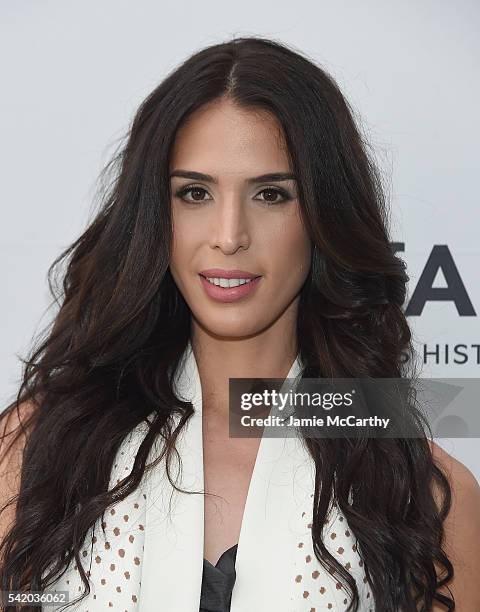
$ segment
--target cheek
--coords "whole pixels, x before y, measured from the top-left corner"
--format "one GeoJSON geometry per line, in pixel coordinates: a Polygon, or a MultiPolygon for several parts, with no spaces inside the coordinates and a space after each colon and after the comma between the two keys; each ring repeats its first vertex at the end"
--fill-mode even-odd
{"type": "Polygon", "coordinates": [[[289,290],[295,289],[304,282],[309,272],[311,257],[311,242],[301,222],[295,217],[289,217],[276,234],[270,237],[268,242],[265,246],[267,250],[266,251],[271,262],[270,269],[276,280],[283,283],[289,290]]]}
{"type": "Polygon", "coordinates": [[[198,239],[198,224],[192,223],[181,215],[174,215],[173,224],[173,230],[172,247],[170,265],[171,270],[175,280],[179,280],[186,275],[197,247],[198,239]]]}

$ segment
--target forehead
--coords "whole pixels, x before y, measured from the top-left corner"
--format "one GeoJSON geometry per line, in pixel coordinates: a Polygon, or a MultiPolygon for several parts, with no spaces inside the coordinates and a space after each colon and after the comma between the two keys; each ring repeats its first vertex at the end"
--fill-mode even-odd
{"type": "Polygon", "coordinates": [[[283,171],[290,170],[290,162],[282,128],[275,116],[262,109],[242,109],[229,101],[221,100],[201,108],[189,117],[177,132],[171,156],[171,169],[177,167],[215,173],[258,174],[262,172],[283,171]]]}

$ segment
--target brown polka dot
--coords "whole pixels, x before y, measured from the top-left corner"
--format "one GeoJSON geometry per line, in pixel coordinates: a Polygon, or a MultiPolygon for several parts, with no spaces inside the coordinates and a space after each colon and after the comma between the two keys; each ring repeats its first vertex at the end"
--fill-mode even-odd
{"type": "Polygon", "coordinates": [[[315,608],[311,608],[310,611],[311,612],[316,612],[316,609],[315,608]]]}
{"type": "Polygon", "coordinates": [[[87,576],[90,577],[91,573],[89,569],[86,573],[87,576]]]}
{"type": "Polygon", "coordinates": [[[134,562],[137,566],[138,565],[140,564],[140,560],[139,557],[134,557],[134,562]]]}
{"type": "Polygon", "coordinates": [[[355,543],[352,547],[352,549],[355,553],[357,551],[357,547],[355,543]]]}
{"type": "Polygon", "coordinates": [[[121,592],[121,587],[119,586],[117,586],[116,589],[117,592],[121,592]]]}
{"type": "Polygon", "coordinates": [[[136,595],[132,595],[132,601],[136,603],[137,602],[137,598],[136,595]]]}
{"type": "Polygon", "coordinates": [[[88,553],[87,552],[85,549],[82,553],[83,556],[86,557],[88,553]]]}
{"type": "Polygon", "coordinates": [[[101,584],[104,585],[106,584],[106,581],[103,577],[101,580],[101,584]]]}
{"type": "Polygon", "coordinates": [[[332,609],[332,604],[330,603],[328,603],[327,607],[328,609],[332,609]]]}
{"type": "Polygon", "coordinates": [[[125,555],[125,550],[123,549],[119,549],[118,552],[119,555],[122,559],[125,555]]]}
{"type": "Polygon", "coordinates": [[[323,594],[324,594],[326,590],[325,587],[322,586],[319,590],[320,593],[323,594]]]}
{"type": "Polygon", "coordinates": [[[93,536],[92,541],[94,543],[98,542],[97,541],[97,540],[96,536],[93,536]]]}
{"type": "Polygon", "coordinates": [[[345,565],[345,567],[348,571],[351,567],[351,564],[352,563],[348,562],[345,565]]]}
{"type": "Polygon", "coordinates": [[[113,531],[116,537],[117,536],[120,534],[120,529],[117,527],[115,527],[113,531]]]}
{"type": "Polygon", "coordinates": [[[128,515],[124,515],[123,518],[123,519],[126,523],[129,519],[129,516],[128,515]]]}
{"type": "Polygon", "coordinates": [[[346,597],[343,601],[344,604],[347,604],[347,599],[346,597]]]}
{"type": "Polygon", "coordinates": [[[125,570],[124,575],[127,580],[130,579],[130,574],[127,570],[126,572],[125,570]]]}
{"type": "Polygon", "coordinates": [[[302,548],[304,545],[303,541],[302,543],[301,541],[298,545],[298,548],[302,548]]]}
{"type": "Polygon", "coordinates": [[[342,588],[342,584],[339,582],[337,582],[336,585],[336,589],[339,590],[342,588]]]}
{"type": "Polygon", "coordinates": [[[305,559],[306,563],[312,562],[311,561],[311,556],[309,555],[307,555],[305,559]]]}
{"type": "Polygon", "coordinates": [[[139,504],[137,503],[138,502],[134,503],[134,508],[138,509],[139,508],[139,504]]]}
{"type": "Polygon", "coordinates": [[[337,551],[339,554],[343,554],[344,550],[343,547],[339,547],[337,550],[337,551]]]}
{"type": "Polygon", "coordinates": [[[365,576],[363,579],[364,584],[365,583],[367,583],[367,579],[365,576]]]}
{"type": "Polygon", "coordinates": [[[97,555],[95,558],[96,563],[99,564],[101,561],[101,557],[97,555]]]}
{"type": "Polygon", "coordinates": [[[103,529],[107,528],[106,527],[106,522],[104,521],[103,520],[101,524],[103,529]]]}
{"type": "Polygon", "coordinates": [[[110,570],[113,571],[115,570],[115,564],[111,563],[113,564],[110,564],[110,570]]]}
{"type": "Polygon", "coordinates": [[[343,522],[344,521],[344,517],[342,516],[340,516],[339,519],[340,522],[343,522]]]}
{"type": "Polygon", "coordinates": [[[141,524],[139,524],[139,529],[143,531],[144,530],[144,526],[141,524]]]}
{"type": "Polygon", "coordinates": [[[336,537],[336,533],[334,532],[330,535],[331,539],[335,539],[336,537]]]}
{"type": "Polygon", "coordinates": [[[360,567],[363,566],[363,560],[360,559],[359,561],[359,565],[360,567]]]}
{"type": "Polygon", "coordinates": [[[295,579],[295,580],[297,583],[301,582],[302,578],[302,575],[297,575],[295,579]]]}
{"type": "Polygon", "coordinates": [[[310,523],[312,522],[308,523],[307,528],[311,529],[312,527],[312,523],[310,523]]]}
{"type": "Polygon", "coordinates": [[[110,511],[110,514],[113,516],[115,514],[115,510],[113,507],[110,511]]]}
{"type": "Polygon", "coordinates": [[[110,606],[108,607],[113,607],[113,603],[109,601],[108,605],[110,606]]]}
{"type": "Polygon", "coordinates": [[[129,542],[132,543],[134,542],[134,537],[135,536],[131,535],[129,537],[129,542]]]}
{"type": "Polygon", "coordinates": [[[350,531],[348,529],[345,531],[345,534],[348,538],[350,535],[350,531]]]}
{"type": "Polygon", "coordinates": [[[108,549],[106,550],[110,549],[110,544],[107,540],[107,542],[105,542],[105,549],[108,549]]]}
{"type": "Polygon", "coordinates": [[[303,598],[305,598],[303,599],[308,598],[309,594],[309,592],[308,591],[304,591],[303,594],[303,598]]]}
{"type": "Polygon", "coordinates": [[[318,578],[319,574],[320,574],[318,570],[316,570],[312,572],[312,578],[314,578],[314,579],[318,578]]]}
{"type": "Polygon", "coordinates": [[[96,594],[94,594],[93,597],[93,599],[96,599],[96,594]]]}

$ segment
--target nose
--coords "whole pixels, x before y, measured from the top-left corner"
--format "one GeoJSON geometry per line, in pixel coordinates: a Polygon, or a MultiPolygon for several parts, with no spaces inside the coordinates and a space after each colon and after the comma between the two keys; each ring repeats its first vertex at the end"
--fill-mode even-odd
{"type": "Polygon", "coordinates": [[[215,208],[215,212],[212,216],[212,224],[209,243],[212,249],[219,248],[226,254],[232,254],[241,249],[247,249],[250,244],[250,235],[247,216],[241,198],[233,195],[230,197],[226,197],[221,200],[215,208]]]}

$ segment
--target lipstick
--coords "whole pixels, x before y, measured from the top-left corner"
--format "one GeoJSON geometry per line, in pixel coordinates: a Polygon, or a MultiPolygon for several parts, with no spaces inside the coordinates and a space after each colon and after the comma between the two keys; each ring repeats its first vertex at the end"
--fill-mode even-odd
{"type": "Polygon", "coordinates": [[[262,277],[250,272],[236,269],[234,270],[228,270],[216,268],[202,270],[199,274],[202,285],[207,295],[213,299],[222,302],[233,302],[252,294],[258,286],[262,277]]]}

